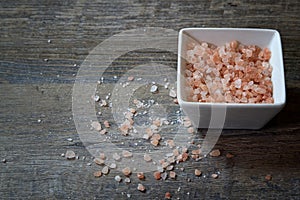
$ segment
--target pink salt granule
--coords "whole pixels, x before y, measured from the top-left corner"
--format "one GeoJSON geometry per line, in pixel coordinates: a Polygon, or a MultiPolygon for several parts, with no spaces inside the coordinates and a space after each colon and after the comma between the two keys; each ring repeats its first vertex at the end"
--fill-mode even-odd
{"type": "Polygon", "coordinates": [[[232,41],[222,46],[216,47],[218,46],[204,42],[198,43],[200,44],[192,43],[188,44],[186,55],[187,64],[185,70],[185,76],[187,83],[188,100],[195,102],[216,102],[239,103],[274,103],[273,94],[273,87],[271,79],[272,67],[269,62],[271,55],[271,51],[267,48],[262,49],[255,45],[246,45],[242,44],[237,41],[232,41]]]}

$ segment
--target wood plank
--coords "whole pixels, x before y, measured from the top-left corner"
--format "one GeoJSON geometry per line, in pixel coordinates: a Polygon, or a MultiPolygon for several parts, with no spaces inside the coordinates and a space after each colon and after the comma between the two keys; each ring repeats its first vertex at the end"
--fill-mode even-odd
{"type": "MultiPolygon", "coordinates": [[[[226,1],[119,1],[118,3],[110,1],[62,1],[54,0],[50,2],[28,1],[16,1],[12,0],[0,3],[0,130],[0,160],[5,159],[6,163],[0,162],[0,191],[1,199],[121,199],[136,199],[163,199],[166,192],[170,192],[173,199],[297,199],[300,195],[299,182],[300,138],[299,134],[300,122],[298,105],[300,96],[299,80],[300,41],[299,37],[300,25],[300,1],[280,1],[266,0],[254,3],[238,0],[230,2],[226,1]],[[221,152],[221,156],[216,158],[206,158],[198,162],[190,160],[174,167],[178,178],[156,181],[151,172],[146,173],[146,181],[140,181],[132,174],[130,184],[116,182],[113,177],[122,173],[112,169],[109,175],[98,178],[93,177],[94,172],[102,168],[93,163],[93,159],[77,131],[74,123],[72,109],[72,90],[78,69],[93,48],[110,37],[123,31],[143,27],[162,27],[177,30],[187,27],[252,27],[277,29],[281,34],[284,53],[287,91],[287,105],[267,126],[260,130],[224,130],[216,146],[221,152]],[[71,149],[79,156],[78,160],[68,160],[60,155],[71,149]],[[136,190],[138,182],[143,182],[147,189],[144,194],[136,190]],[[194,168],[199,168],[203,173],[201,177],[194,177],[194,168]],[[220,172],[218,179],[211,179],[210,174],[220,172]],[[264,180],[267,173],[272,175],[272,181],[264,180]],[[235,156],[230,159],[225,157],[228,152],[235,156]]],[[[176,70],[177,56],[171,52],[152,49],[141,49],[123,55],[114,61],[105,72],[105,83],[97,88],[102,98],[115,89],[116,83],[114,76],[120,77],[135,66],[151,62],[169,66],[176,70]]],[[[162,107],[167,107],[170,119],[177,121],[179,106],[170,103],[171,99],[161,85],[158,95],[150,95],[149,84],[140,87],[132,96],[142,99],[152,98],[158,101],[162,107]]],[[[140,139],[129,140],[118,135],[113,144],[139,151],[153,149],[148,142],[141,140],[141,149],[135,149],[134,144],[140,139]]],[[[98,115],[99,120],[110,119],[112,126],[108,134],[119,133],[110,109],[97,106],[95,110],[102,110],[102,116],[98,115]]],[[[176,124],[165,129],[164,137],[173,137],[176,130],[176,124]]],[[[206,130],[200,130],[193,138],[196,143],[202,141],[206,130]]],[[[136,122],[142,123],[150,119],[141,117],[136,122]]]]}

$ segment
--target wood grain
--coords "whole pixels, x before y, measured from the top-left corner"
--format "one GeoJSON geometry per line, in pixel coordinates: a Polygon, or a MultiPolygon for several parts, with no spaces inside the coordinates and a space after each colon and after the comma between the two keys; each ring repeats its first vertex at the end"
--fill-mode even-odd
{"type": "MultiPolygon", "coordinates": [[[[131,195],[130,199],[163,199],[166,192],[171,192],[174,199],[299,199],[300,193],[300,150],[300,120],[299,116],[300,82],[300,48],[299,1],[267,1],[252,2],[239,0],[233,1],[144,1],[140,0],[112,1],[90,1],[86,0],[68,1],[29,1],[1,1],[0,6],[0,131],[0,159],[6,159],[6,163],[0,162],[0,195],[2,199],[128,199],[127,194],[131,195]],[[88,167],[87,163],[92,163],[92,158],[77,134],[72,114],[72,90],[76,75],[81,64],[92,49],[107,38],[126,30],[142,27],[161,27],[177,30],[186,27],[253,27],[277,29],[281,34],[283,47],[287,93],[287,105],[263,130],[224,130],[216,148],[221,149],[222,155],[217,158],[207,158],[199,162],[190,161],[177,165],[175,170],[177,174],[176,180],[156,181],[150,172],[146,174],[147,179],[142,183],[148,188],[144,194],[136,190],[138,179],[132,175],[132,184],[116,183],[114,176],[121,173],[116,170],[104,177],[98,179],[93,176],[94,171],[101,169],[94,164],[88,167]],[[79,156],[79,160],[68,161],[60,155],[71,149],[79,156]],[[196,168],[202,169],[203,176],[195,177],[192,172],[196,168]],[[218,179],[209,178],[210,173],[221,172],[218,179]],[[268,174],[272,174],[272,181],[266,181],[264,177],[268,174]],[[231,159],[224,157],[229,152],[236,156],[231,159]]],[[[105,82],[100,89],[103,94],[110,92],[116,84],[113,75],[123,75],[130,67],[151,62],[155,62],[176,68],[177,56],[169,52],[150,49],[144,49],[125,54],[116,60],[106,71],[105,82]]],[[[135,92],[136,97],[147,98],[148,85],[135,92]]],[[[169,111],[171,119],[176,119],[176,111],[180,108],[172,104],[169,111]]],[[[201,140],[205,130],[200,130],[195,139],[201,140]]],[[[111,119],[110,111],[104,112],[102,117],[111,119]]],[[[162,104],[167,106],[168,99],[162,99],[162,104]]],[[[161,96],[167,96],[166,91],[162,90],[161,96]]],[[[123,139],[115,140],[120,146],[123,139]]],[[[112,124],[112,130],[116,129],[116,124],[112,124]]]]}

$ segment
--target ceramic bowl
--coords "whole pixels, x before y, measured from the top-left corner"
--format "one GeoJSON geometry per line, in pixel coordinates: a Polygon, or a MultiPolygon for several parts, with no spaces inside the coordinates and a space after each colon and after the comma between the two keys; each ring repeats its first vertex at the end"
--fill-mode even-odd
{"type": "Polygon", "coordinates": [[[280,35],[277,30],[265,29],[228,28],[185,28],[179,31],[178,48],[178,60],[177,83],[177,94],[179,103],[184,112],[191,120],[196,128],[241,129],[260,129],[278,113],[285,106],[286,98],[284,72],[282,49],[280,35]],[[188,43],[194,40],[195,41],[203,41],[220,46],[233,40],[236,40],[245,45],[256,45],[262,48],[268,47],[272,53],[271,59],[269,61],[273,68],[271,80],[273,84],[273,93],[274,103],[270,104],[266,103],[210,103],[192,102],[187,100],[186,90],[186,85],[184,73],[186,64],[184,57],[188,43]]]}

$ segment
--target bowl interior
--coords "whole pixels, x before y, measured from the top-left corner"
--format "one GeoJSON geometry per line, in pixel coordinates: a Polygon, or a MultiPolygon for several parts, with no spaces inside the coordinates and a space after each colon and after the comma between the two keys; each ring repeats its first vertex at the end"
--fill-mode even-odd
{"type": "Polygon", "coordinates": [[[270,61],[269,61],[273,68],[272,75],[274,104],[285,104],[285,91],[284,70],[282,52],[281,42],[279,33],[275,30],[267,29],[248,29],[226,28],[187,28],[181,30],[179,34],[178,59],[178,90],[179,88],[178,95],[179,101],[187,101],[186,95],[184,91],[185,85],[185,77],[183,76],[186,64],[186,62],[182,55],[186,52],[187,43],[191,42],[191,37],[193,38],[192,41],[203,41],[214,44],[219,46],[231,41],[236,40],[246,45],[256,45],[262,48],[268,47],[272,54],[270,61]]]}

